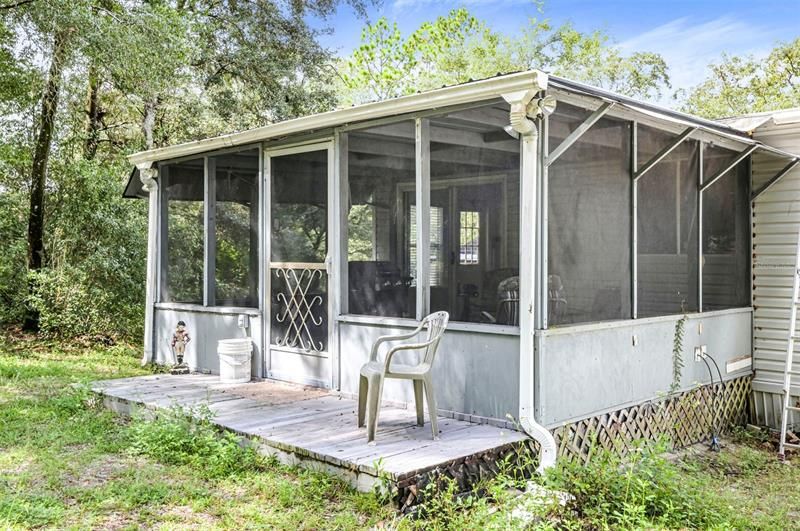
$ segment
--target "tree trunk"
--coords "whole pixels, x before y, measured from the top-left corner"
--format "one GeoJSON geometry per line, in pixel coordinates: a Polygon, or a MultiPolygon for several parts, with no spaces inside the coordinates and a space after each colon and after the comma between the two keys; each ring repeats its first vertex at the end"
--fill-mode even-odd
{"type": "MultiPolygon", "coordinates": [[[[30,184],[30,206],[28,228],[28,267],[30,272],[40,271],[44,262],[44,198],[48,161],[50,153],[63,67],[67,53],[67,33],[57,32],[54,38],[53,49],[48,75],[42,99],[40,127],[35,143],[30,184]]],[[[38,331],[39,319],[38,312],[29,304],[27,308],[23,326],[27,330],[38,331]]],[[[35,281],[29,281],[29,294],[35,287],[35,281]]]]}
{"type": "Polygon", "coordinates": [[[158,101],[157,97],[153,96],[145,102],[144,109],[144,115],[142,123],[142,129],[145,139],[145,149],[149,150],[154,147],[154,131],[158,101]]]}
{"type": "Polygon", "coordinates": [[[102,114],[99,103],[99,90],[100,84],[97,69],[94,64],[90,64],[88,71],[88,90],[86,111],[88,116],[88,120],[86,128],[86,137],[84,145],[84,158],[87,160],[93,160],[98,149],[102,114]]]}

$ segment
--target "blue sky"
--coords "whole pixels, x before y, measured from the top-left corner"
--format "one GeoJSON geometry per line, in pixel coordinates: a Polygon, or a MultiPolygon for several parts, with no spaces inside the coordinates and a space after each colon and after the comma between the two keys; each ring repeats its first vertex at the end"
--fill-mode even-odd
{"type": "MultiPolygon", "coordinates": [[[[570,21],[580,30],[604,29],[625,51],[650,51],[660,53],[668,61],[673,88],[689,88],[703,80],[708,63],[718,60],[722,53],[765,55],[779,41],[788,41],[800,36],[800,0],[766,1],[716,0],[660,0],[548,0],[540,13],[532,0],[466,0],[459,2],[428,0],[383,0],[383,5],[369,9],[369,20],[373,21],[383,15],[396,22],[404,33],[410,33],[426,20],[431,20],[455,7],[465,7],[495,30],[506,33],[516,33],[530,17],[547,18],[556,24],[570,21]]],[[[333,18],[323,22],[315,21],[314,26],[332,28],[332,33],[321,38],[322,43],[343,56],[358,45],[363,20],[359,19],[349,7],[342,6],[333,18]]]]}

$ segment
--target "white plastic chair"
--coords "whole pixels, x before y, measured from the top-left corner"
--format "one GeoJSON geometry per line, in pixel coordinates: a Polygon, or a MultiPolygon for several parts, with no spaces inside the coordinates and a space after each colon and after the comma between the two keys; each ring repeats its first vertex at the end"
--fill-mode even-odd
{"type": "Polygon", "coordinates": [[[413,380],[418,426],[424,426],[423,391],[427,400],[434,441],[438,439],[437,410],[435,395],[431,375],[431,370],[440,340],[446,328],[449,318],[448,312],[440,311],[425,317],[415,330],[407,334],[378,337],[371,350],[369,362],[363,365],[360,371],[358,426],[363,427],[366,421],[368,436],[368,443],[373,443],[377,426],[384,380],[388,378],[413,380]],[[392,364],[392,357],[400,350],[425,350],[419,365],[392,364]],[[423,341],[415,343],[405,343],[391,347],[386,354],[384,362],[378,360],[379,346],[383,343],[407,340],[413,338],[422,332],[427,327],[427,334],[423,341]]]}

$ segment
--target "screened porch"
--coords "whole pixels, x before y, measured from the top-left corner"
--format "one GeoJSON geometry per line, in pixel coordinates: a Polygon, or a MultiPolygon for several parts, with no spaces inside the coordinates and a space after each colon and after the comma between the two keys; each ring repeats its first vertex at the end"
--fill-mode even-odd
{"type": "MultiPolygon", "coordinates": [[[[180,318],[199,336],[190,360],[194,369],[216,372],[215,341],[245,333],[254,339],[254,375],[338,390],[345,397],[358,393],[358,372],[377,336],[405,331],[430,312],[446,309],[452,318],[435,369],[441,414],[507,426],[524,408],[551,425],[655,396],[670,385],[673,327],[685,315],[695,329],[682,354],[690,362],[694,346],[705,345],[723,362],[751,353],[750,324],[750,204],[752,195],[749,162],[752,152],[780,159],[788,156],[723,125],[650,106],[558,78],[528,72],[443,89],[433,92],[302,119],[184,147],[181,157],[158,158],[155,232],[152,348],[158,358],[167,359],[166,337],[180,318]],[[510,125],[520,104],[536,129],[521,132],[510,125]]],[[[384,393],[389,402],[413,403],[411,390],[391,382],[384,393]]],[[[688,362],[681,386],[708,380],[696,365],[688,362]]],[[[133,180],[128,195],[145,195],[133,180]]]]}

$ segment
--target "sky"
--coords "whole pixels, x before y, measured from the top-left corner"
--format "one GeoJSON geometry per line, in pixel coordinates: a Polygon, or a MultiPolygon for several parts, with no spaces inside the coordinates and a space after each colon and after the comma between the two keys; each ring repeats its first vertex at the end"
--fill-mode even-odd
{"type": "MultiPolygon", "coordinates": [[[[700,83],[705,77],[710,63],[719,61],[723,53],[766,56],[777,42],[792,40],[800,36],[800,0],[693,0],[546,0],[540,11],[532,0],[465,0],[458,2],[430,0],[383,0],[382,4],[369,9],[368,20],[373,21],[382,16],[397,22],[404,34],[412,33],[423,21],[432,20],[454,8],[465,7],[497,32],[515,34],[531,18],[548,19],[556,25],[571,21],[581,31],[604,30],[625,52],[648,51],[661,54],[668,63],[673,90],[687,89],[700,83]]],[[[358,45],[364,20],[358,18],[351,8],[342,5],[333,17],[325,21],[311,21],[316,28],[330,27],[331,32],[320,39],[322,44],[340,55],[346,55],[358,45]]]]}

